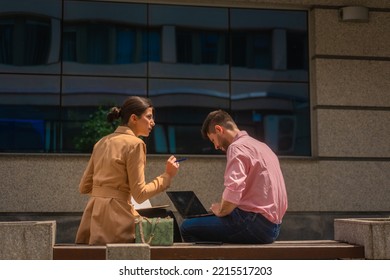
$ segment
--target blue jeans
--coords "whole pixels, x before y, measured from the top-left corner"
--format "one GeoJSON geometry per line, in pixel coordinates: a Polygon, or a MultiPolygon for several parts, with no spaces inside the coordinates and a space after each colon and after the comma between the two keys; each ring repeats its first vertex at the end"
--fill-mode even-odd
{"type": "Polygon", "coordinates": [[[274,242],[278,236],[280,231],[280,224],[275,224],[269,221],[263,216],[259,214],[248,212],[235,208],[232,213],[224,217],[210,216],[187,219],[185,219],[180,227],[181,234],[184,242],[216,242],[244,244],[265,244],[274,242]]]}

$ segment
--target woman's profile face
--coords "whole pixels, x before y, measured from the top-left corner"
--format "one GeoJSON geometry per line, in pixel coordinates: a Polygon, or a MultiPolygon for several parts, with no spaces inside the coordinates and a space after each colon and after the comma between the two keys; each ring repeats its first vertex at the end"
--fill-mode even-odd
{"type": "Polygon", "coordinates": [[[153,110],[152,108],[147,108],[143,114],[135,121],[134,133],[138,136],[148,137],[150,133],[155,125],[154,119],[153,110]]]}

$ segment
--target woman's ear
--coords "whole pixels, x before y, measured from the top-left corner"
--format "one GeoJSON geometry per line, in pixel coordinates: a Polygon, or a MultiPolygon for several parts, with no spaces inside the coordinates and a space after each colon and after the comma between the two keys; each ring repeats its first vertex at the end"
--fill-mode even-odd
{"type": "Polygon", "coordinates": [[[127,122],[134,124],[135,124],[138,119],[138,117],[134,114],[133,114],[129,117],[129,121],[127,122]]]}
{"type": "Polygon", "coordinates": [[[138,120],[138,117],[134,114],[133,113],[130,117],[130,120],[134,122],[138,120]]]}

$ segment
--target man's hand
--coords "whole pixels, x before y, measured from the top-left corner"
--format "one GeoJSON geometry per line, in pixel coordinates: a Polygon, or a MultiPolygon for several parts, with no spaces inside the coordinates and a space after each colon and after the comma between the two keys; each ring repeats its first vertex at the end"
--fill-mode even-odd
{"type": "Polygon", "coordinates": [[[221,203],[213,203],[210,208],[210,209],[216,216],[221,217],[228,215],[237,207],[237,205],[230,202],[226,201],[222,199],[221,203]]]}

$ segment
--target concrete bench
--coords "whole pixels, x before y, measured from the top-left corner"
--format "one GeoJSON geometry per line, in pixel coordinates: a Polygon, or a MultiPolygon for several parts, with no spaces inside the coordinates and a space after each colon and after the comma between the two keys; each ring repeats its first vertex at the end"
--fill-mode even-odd
{"type": "Polygon", "coordinates": [[[354,245],[343,242],[339,242],[332,240],[306,240],[304,241],[277,241],[272,244],[258,245],[233,244],[211,245],[199,245],[187,243],[176,243],[172,246],[151,246],[139,244],[109,244],[105,246],[55,245],[53,248],[53,259],[63,260],[100,259],[140,259],[162,260],[191,259],[195,260],[216,259],[250,259],[259,260],[263,259],[270,260],[301,260],[318,259],[322,260],[329,259],[364,259],[364,247],[359,245],[354,245]],[[120,254],[114,253],[109,255],[110,250],[120,250],[120,254]],[[136,250],[142,250],[141,253],[136,250]]]}
{"type": "Polygon", "coordinates": [[[276,260],[281,259],[285,260],[290,259],[325,259],[364,258],[364,247],[328,240],[319,240],[315,241],[277,241],[272,244],[258,245],[234,245],[230,244],[220,245],[193,245],[179,244],[175,246],[167,247],[151,247],[151,259],[252,259],[256,260],[265,259],[269,260],[274,259],[276,260]]]}
{"type": "MultiPolygon", "coordinates": [[[[105,246],[94,246],[71,244],[55,244],[56,221],[27,221],[23,222],[0,222],[0,259],[30,259],[39,260],[43,259],[68,260],[139,259],[161,260],[178,259],[197,259],[201,260],[210,259],[299,259],[358,259],[371,258],[365,251],[366,244],[360,244],[350,240],[341,239],[340,234],[336,234],[340,241],[329,240],[277,241],[271,244],[257,245],[233,244],[211,245],[205,245],[186,243],[176,243],[172,246],[150,246],[142,244],[109,244],[105,246]],[[354,245],[349,243],[359,244],[354,245]]],[[[336,226],[336,233],[346,232],[350,225],[336,226]]]]}

